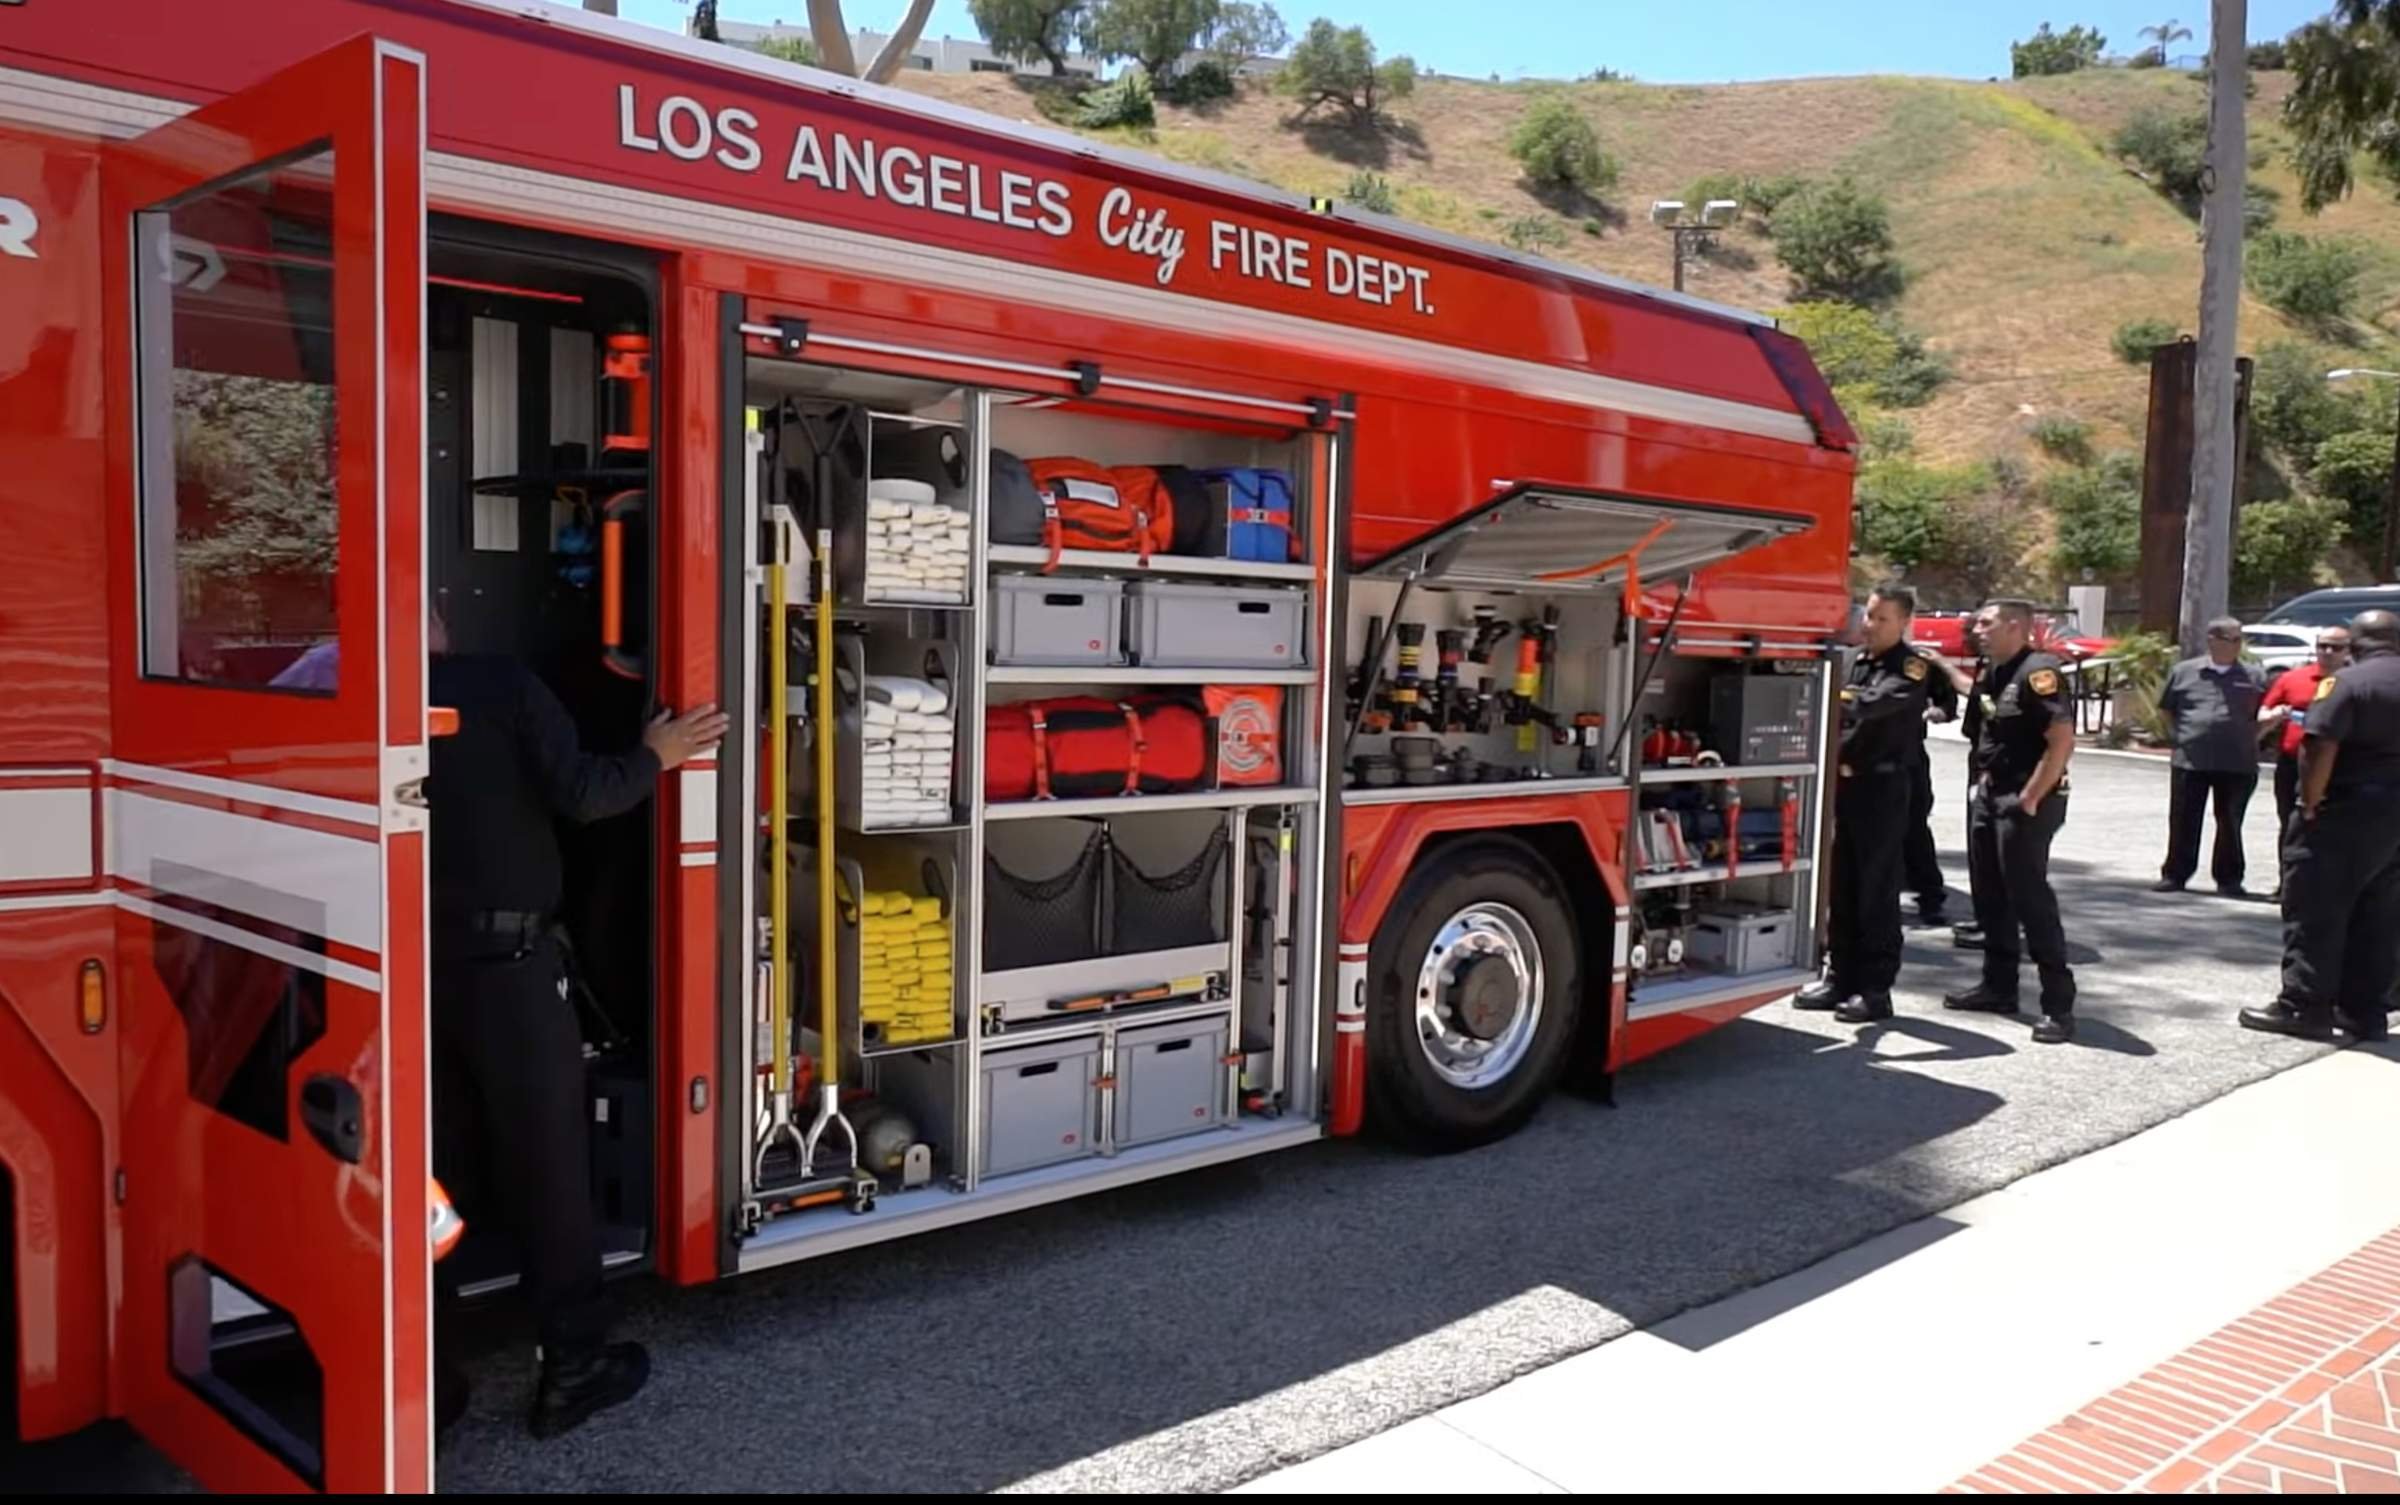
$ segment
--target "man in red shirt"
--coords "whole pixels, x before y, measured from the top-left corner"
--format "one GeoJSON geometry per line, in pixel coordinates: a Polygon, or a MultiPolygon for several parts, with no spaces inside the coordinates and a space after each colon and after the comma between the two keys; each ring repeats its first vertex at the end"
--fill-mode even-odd
{"type": "Polygon", "coordinates": [[[2263,701],[2260,717],[2261,736],[2280,728],[2280,741],[2274,784],[2280,831],[2288,827],[2299,795],[2299,752],[2306,733],[2306,714],[2323,679],[2349,665],[2352,643],[2347,626],[2335,625],[2320,630],[2314,662],[2284,671],[2273,683],[2263,701]]]}

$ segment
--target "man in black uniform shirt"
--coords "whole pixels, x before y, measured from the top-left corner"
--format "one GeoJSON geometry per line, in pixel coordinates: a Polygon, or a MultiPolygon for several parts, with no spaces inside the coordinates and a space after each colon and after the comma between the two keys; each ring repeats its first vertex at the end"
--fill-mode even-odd
{"type": "MultiPolygon", "coordinates": [[[[608,757],[583,751],[566,709],[542,682],[511,658],[448,655],[444,627],[433,621],[429,701],[457,711],[458,731],[433,743],[430,769],[432,932],[436,1121],[453,1164],[465,1152],[485,1174],[489,1199],[468,1218],[491,1217],[514,1231],[524,1263],[524,1287],[537,1323],[543,1358],[530,1425],[537,1437],[555,1436],[636,1393],[648,1375],[647,1356],[637,1343],[606,1344],[599,1241],[592,1204],[582,1039],[554,926],[564,882],[555,820],[586,822],[631,810],[649,798],[660,773],[717,744],[727,719],[708,707],[677,719],[661,713],[632,751],[608,757]]],[[[463,1385],[451,1370],[445,1411],[464,1406],[463,1385]]]]}
{"type": "Polygon", "coordinates": [[[2067,810],[2066,768],[2073,749],[2073,724],[2059,658],[2032,649],[2034,617],[2030,602],[2003,600],[1987,603],[1977,618],[1987,668],[1971,685],[1953,670],[1958,687],[1971,697],[1970,865],[1973,894],[1984,939],[1983,982],[1943,1000],[1948,1008],[2010,1014],[2019,1012],[2019,932],[2039,969],[2043,1018],[2032,1033],[2036,1042],[2058,1043],[2073,1039],[2076,986],[2067,958],[2057,903],[2048,879],[2049,850],[2067,810]]]}
{"type": "Polygon", "coordinates": [[[1947,673],[1931,673],[1926,680],[1929,704],[1917,723],[1913,757],[1909,760],[1911,809],[1904,847],[1905,888],[1917,896],[1918,922],[1929,927],[1944,924],[1947,892],[1930,823],[1935,804],[1927,739],[1930,723],[1952,721],[1958,713],[1958,693],[1947,673]]]}
{"type": "Polygon", "coordinates": [[[2321,680],[2307,715],[2298,807],[2284,836],[2284,962],[2280,997],[2266,1008],[2244,1009],[2238,1018],[2245,1027],[2317,1039],[2330,1038],[2338,1010],[2344,1030],[2360,1041],[2385,1040],[2400,933],[2400,614],[2379,610],[2360,614],[2350,625],[2355,661],[2321,680]]]}
{"type": "Polygon", "coordinates": [[[1902,957],[1900,902],[1904,844],[1913,814],[1910,758],[1920,755],[1931,666],[1904,641],[1916,602],[1906,587],[1886,583],[1869,596],[1862,651],[1852,665],[1841,698],[1841,740],[1835,804],[1829,961],[1825,976],[1799,993],[1794,1006],[1804,1009],[1833,1009],[1842,1022],[1864,1023],[1892,1017],[1891,989],[1902,957]]]}

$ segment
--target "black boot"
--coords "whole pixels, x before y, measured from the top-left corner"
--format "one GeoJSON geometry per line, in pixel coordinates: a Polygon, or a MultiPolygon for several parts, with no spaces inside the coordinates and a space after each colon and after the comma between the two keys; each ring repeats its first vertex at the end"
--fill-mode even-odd
{"type": "Polygon", "coordinates": [[[2323,1012],[2303,1012],[2280,999],[2263,1008],[2244,1008],[2236,1017],[2243,1028],[2317,1041],[2330,1041],[2334,1035],[2330,1015],[2323,1012]]]}
{"type": "Polygon", "coordinates": [[[544,1358],[528,1427],[536,1439],[549,1440],[574,1429],[595,1414],[632,1398],[644,1387],[650,1366],[646,1349],[638,1343],[622,1342],[544,1358]]]}
{"type": "Polygon", "coordinates": [[[1823,1011],[1835,1009],[1848,995],[1846,989],[1829,976],[1822,977],[1799,990],[1793,999],[1793,1008],[1805,1011],[1823,1011]]]}
{"type": "Polygon", "coordinates": [[[2014,1015],[2021,1011],[2018,996],[2013,992],[2002,992],[1988,983],[1979,983],[1974,987],[1963,991],[1946,994],[1943,999],[1943,1007],[1956,1011],[1981,1012],[2014,1015]]]}
{"type": "Polygon", "coordinates": [[[1952,944],[1959,949],[1980,951],[1986,948],[1985,933],[1980,924],[1968,920],[1952,927],[1952,944]]]}
{"type": "Polygon", "coordinates": [[[1841,1003],[1835,1011],[1835,1018],[1840,1022],[1851,1024],[1863,1024],[1891,1019],[1894,1012],[1891,996],[1887,990],[1859,994],[1841,1003]]]}
{"type": "Polygon", "coordinates": [[[2353,1044],[2383,1043],[2390,1038],[2389,1019],[2380,1010],[2363,1016],[2344,1014],[2338,1026],[2353,1044]]]}
{"type": "Polygon", "coordinates": [[[2075,1020],[2072,1014],[2057,1013],[2045,1015],[2035,1026],[2032,1032],[2032,1039],[2038,1043],[2065,1043],[2073,1040],[2075,1033],[2075,1020]]]}

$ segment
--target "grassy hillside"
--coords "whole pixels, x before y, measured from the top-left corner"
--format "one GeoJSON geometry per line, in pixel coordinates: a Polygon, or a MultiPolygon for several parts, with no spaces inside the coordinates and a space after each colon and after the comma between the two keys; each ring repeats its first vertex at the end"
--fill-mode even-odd
{"type": "MultiPolygon", "coordinates": [[[[1547,85],[1428,81],[1398,107],[1396,128],[1369,136],[1291,121],[1287,102],[1254,92],[1204,114],[1162,107],[1155,132],[1111,134],[1168,157],[1244,175],[1300,192],[1339,194],[1361,166],[1386,175],[1405,218],[1495,240],[1520,216],[1552,217],[1567,243],[1543,253],[1662,285],[1669,277],[1667,239],[1647,223],[1647,206],[1709,173],[1851,175],[1887,196],[1908,284],[1896,312],[1948,362],[1954,375],[1926,405],[1905,412],[1921,460],[1947,464],[2007,457],[2042,467],[2029,433],[2039,418],[2063,415],[2088,423],[2100,451],[2138,449],[2147,375],[2114,357],[2108,340],[2120,322],[2147,316],[2195,328],[2200,267],[2196,225],[2108,152],[2110,135],[2145,106],[2190,113],[2204,106],[2206,91],[2187,74],[2097,69],[2060,78],[1991,83],[1872,76],[1704,87],[1595,83],[1547,85]],[[1622,167],[1619,183],[1596,202],[1562,204],[1525,186],[1506,150],[1507,134],[1532,93],[1561,88],[1583,108],[1622,167]]],[[[2370,251],[2364,315],[2349,332],[2359,363],[2390,362],[2400,347],[2400,202],[2378,181],[2316,219],[2301,216],[2277,118],[2289,77],[2264,73],[2249,110],[2261,181],[2283,194],[2278,227],[2354,238],[2370,251]]],[[[1766,237],[1752,228],[1727,236],[1720,255],[1689,269],[1693,293],[1770,310],[1790,294],[1766,237]]],[[[909,76],[910,86],[1013,118],[1039,119],[1033,94],[1005,76],[909,76]]],[[[2308,335],[2253,298],[2245,298],[2242,347],[2308,335]]]]}

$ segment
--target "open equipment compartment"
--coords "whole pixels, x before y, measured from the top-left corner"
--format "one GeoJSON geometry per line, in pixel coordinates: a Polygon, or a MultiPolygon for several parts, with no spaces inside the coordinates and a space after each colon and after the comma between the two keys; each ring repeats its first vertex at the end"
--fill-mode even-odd
{"type": "Polygon", "coordinates": [[[1239,1154],[1316,1131],[1317,1075],[1328,1023],[1315,983],[1326,954],[1322,906],[1304,901],[1325,872],[1326,591],[1339,440],[1333,430],[1230,420],[1215,414],[1047,399],[760,354],[749,344],[739,364],[743,484],[736,676],[756,734],[729,737],[722,799],[759,848],[738,896],[743,1060],[752,1068],[733,1222],[737,1265],[767,1264],[1239,1154]],[[891,817],[867,791],[875,766],[859,689],[890,674],[938,685],[950,748],[948,809],[891,817]],[[869,554],[876,501],[928,504],[883,482],[913,478],[967,518],[969,574],[953,601],[894,595],[869,554]],[[1114,469],[1153,506],[1201,496],[1218,528],[1158,521],[1156,537],[1208,550],[1113,548],[1100,532],[1025,533],[1029,458],[1076,479],[1078,509],[1114,469]],[[1041,738],[1045,777],[1013,799],[992,798],[995,729],[1007,722],[1041,738]],[[937,897],[945,924],[938,981],[885,914],[876,955],[877,905],[937,897]],[[819,662],[833,668],[831,801],[819,799],[819,662]],[[784,778],[774,779],[776,677],[782,677],[784,778]],[[817,876],[819,831],[832,839],[830,903],[817,876]],[[1011,487],[1011,522],[995,529],[996,494],[1011,487]]]}

